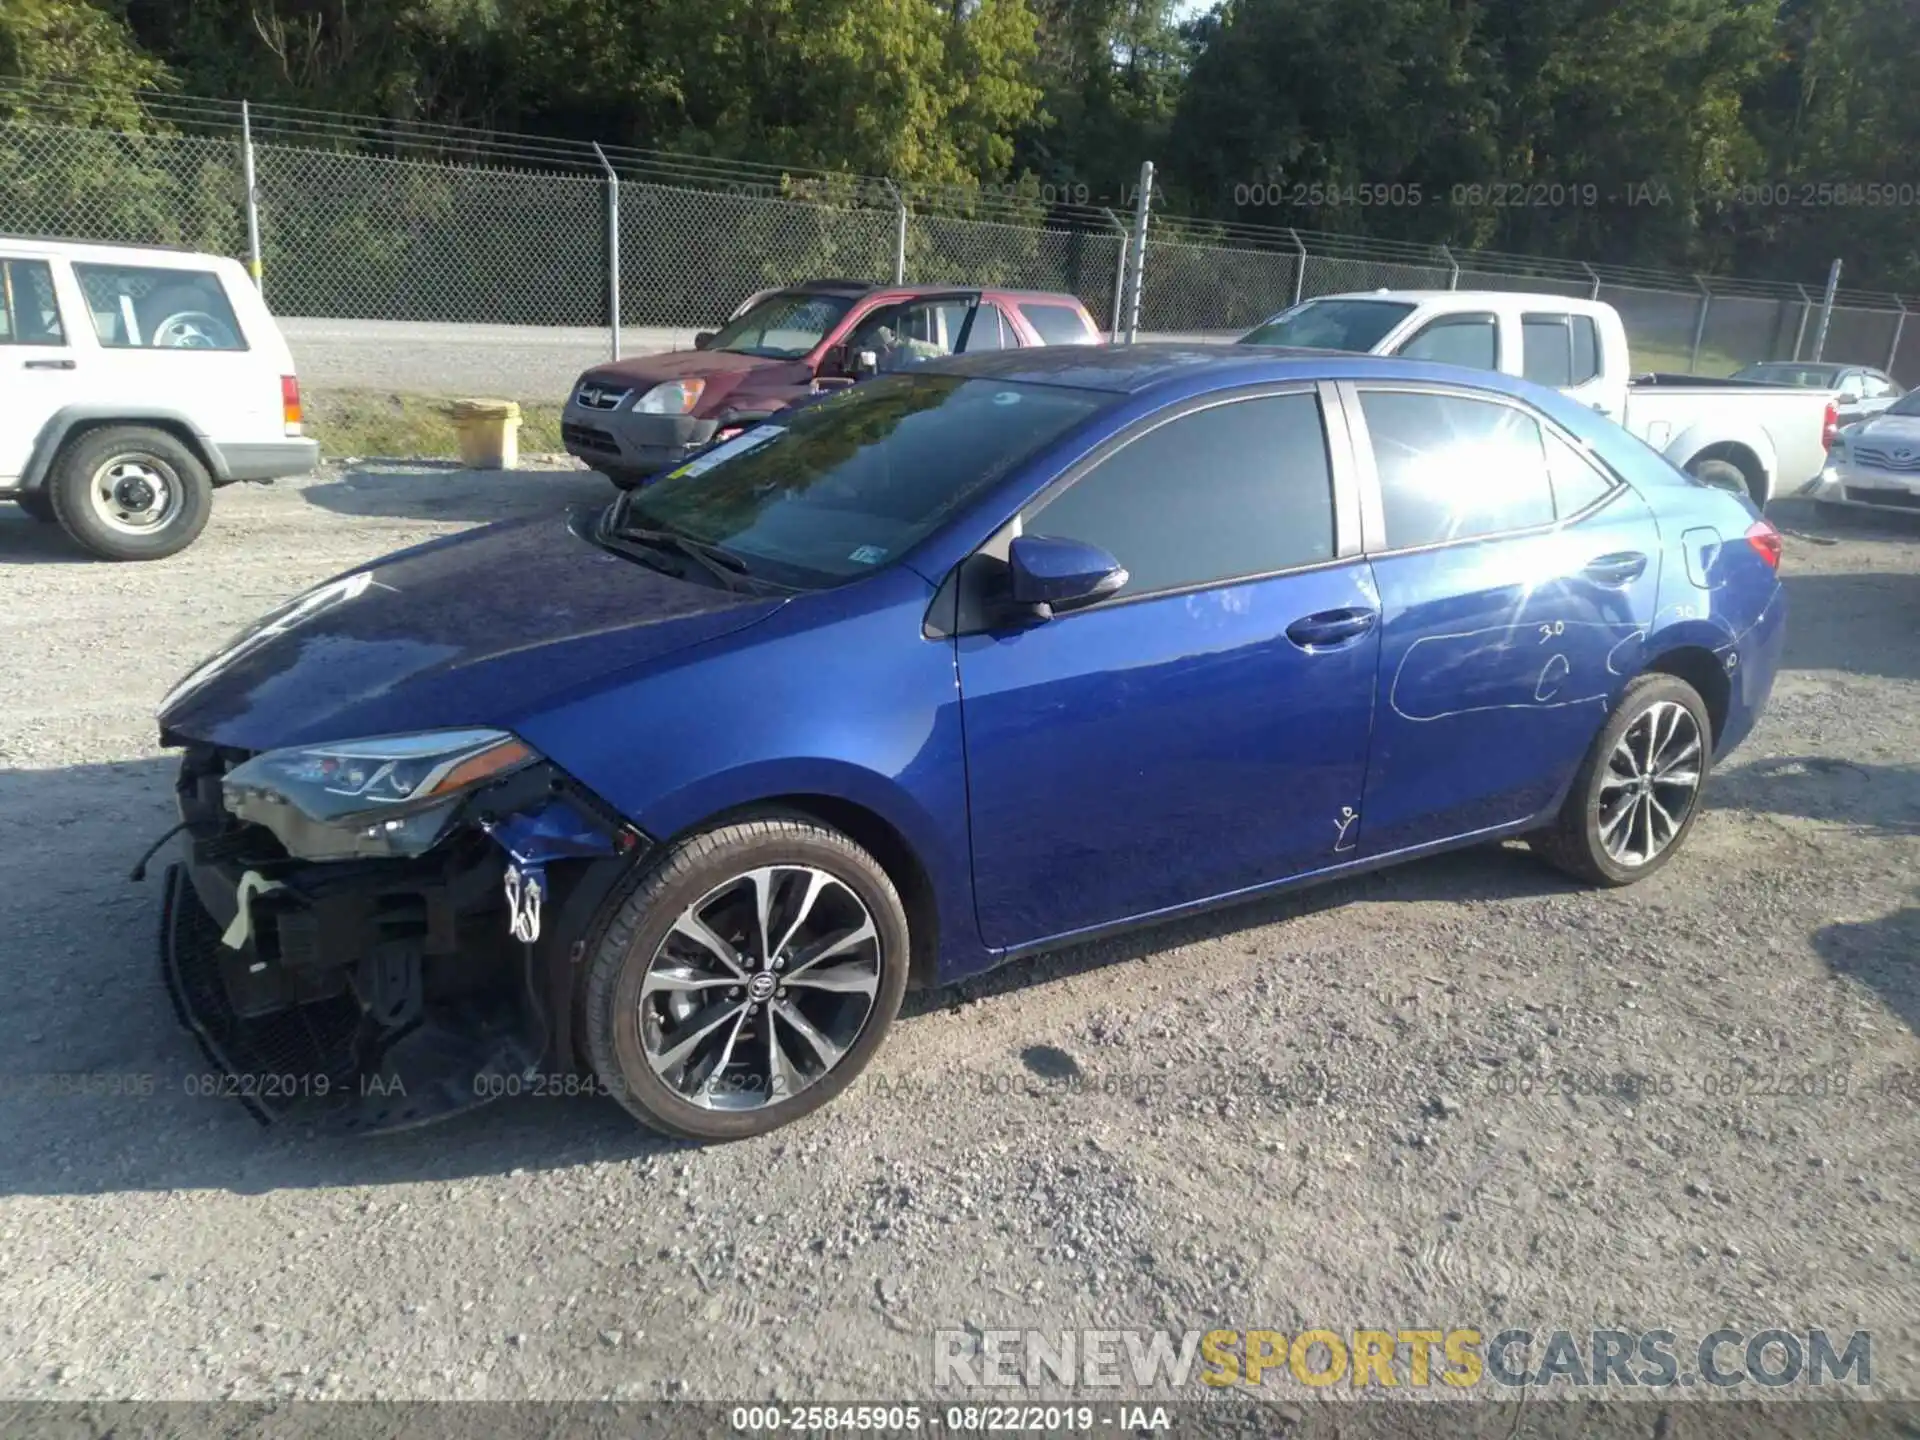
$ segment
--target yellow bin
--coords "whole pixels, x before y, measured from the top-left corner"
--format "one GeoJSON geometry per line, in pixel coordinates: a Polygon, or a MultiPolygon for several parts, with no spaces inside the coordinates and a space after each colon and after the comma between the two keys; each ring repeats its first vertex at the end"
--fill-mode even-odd
{"type": "Polygon", "coordinates": [[[456,429],[459,457],[465,466],[476,469],[514,469],[518,462],[518,432],[521,422],[520,408],[516,402],[485,399],[462,399],[452,403],[446,410],[456,429]]]}

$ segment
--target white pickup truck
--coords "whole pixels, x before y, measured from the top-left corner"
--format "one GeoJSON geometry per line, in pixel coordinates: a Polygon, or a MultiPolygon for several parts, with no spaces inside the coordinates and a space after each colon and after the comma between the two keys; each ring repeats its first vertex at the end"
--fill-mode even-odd
{"type": "Polygon", "coordinates": [[[1544,293],[1382,290],[1317,297],[1288,309],[1241,337],[1241,343],[1325,348],[1421,359],[1513,374],[1552,387],[1614,420],[1677,465],[1707,482],[1746,491],[1762,506],[1775,494],[1796,490],[1823,470],[1838,428],[1836,394],[1822,390],[1675,374],[1631,375],[1626,335],[1618,313],[1607,303],[1544,293]]]}

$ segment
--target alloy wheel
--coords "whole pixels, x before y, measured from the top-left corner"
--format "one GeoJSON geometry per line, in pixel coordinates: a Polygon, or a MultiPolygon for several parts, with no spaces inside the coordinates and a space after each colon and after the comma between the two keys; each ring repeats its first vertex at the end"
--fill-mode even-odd
{"type": "Polygon", "coordinates": [[[1662,700],[1650,706],[1628,725],[1610,755],[1596,798],[1598,837],[1613,862],[1632,869],[1649,864],[1669,847],[1684,826],[1698,796],[1705,757],[1703,736],[1694,714],[1680,703],[1662,700]]]}
{"type": "Polygon", "coordinates": [[[656,949],[640,987],[639,1034],[646,1061],[662,1082],[688,1103],[715,1110],[754,1110],[789,1099],[827,1075],[855,1043],[873,1011],[881,980],[880,938],[867,907],[847,884],[825,870],[805,865],[774,865],[749,870],[708,891],[680,914],[656,949]]]}

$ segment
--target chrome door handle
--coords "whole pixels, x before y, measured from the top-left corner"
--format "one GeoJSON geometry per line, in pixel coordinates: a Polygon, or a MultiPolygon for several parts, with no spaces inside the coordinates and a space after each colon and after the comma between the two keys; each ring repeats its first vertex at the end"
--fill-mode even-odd
{"type": "Polygon", "coordinates": [[[73,370],[77,368],[76,361],[70,359],[40,360],[28,360],[23,363],[23,368],[30,370],[73,370]]]}

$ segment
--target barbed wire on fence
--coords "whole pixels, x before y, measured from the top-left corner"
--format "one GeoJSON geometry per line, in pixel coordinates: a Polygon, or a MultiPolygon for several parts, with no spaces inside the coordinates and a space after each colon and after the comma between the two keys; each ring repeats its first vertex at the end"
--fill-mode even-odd
{"type": "MultiPolygon", "coordinates": [[[[139,129],[101,128],[102,95],[84,86],[0,80],[0,232],[167,244],[244,254],[253,203],[268,299],[283,315],[583,326],[611,324],[614,295],[622,324],[691,327],[714,324],[752,291],[822,274],[1071,291],[1107,329],[1123,311],[1130,221],[1073,187],[1038,183],[939,185],[618,145],[171,94],[138,94],[139,129]],[[244,178],[247,147],[254,157],[252,195],[244,178]]],[[[1140,274],[1140,332],[1228,339],[1302,298],[1383,288],[1529,291],[1606,300],[1622,313],[1636,368],[1726,372],[1756,360],[1802,358],[1818,333],[1819,294],[1793,284],[1153,213],[1140,274]]],[[[1824,359],[1876,366],[1920,384],[1920,324],[1907,325],[1908,300],[1897,295],[1841,289],[1825,326],[1824,359]]]]}

